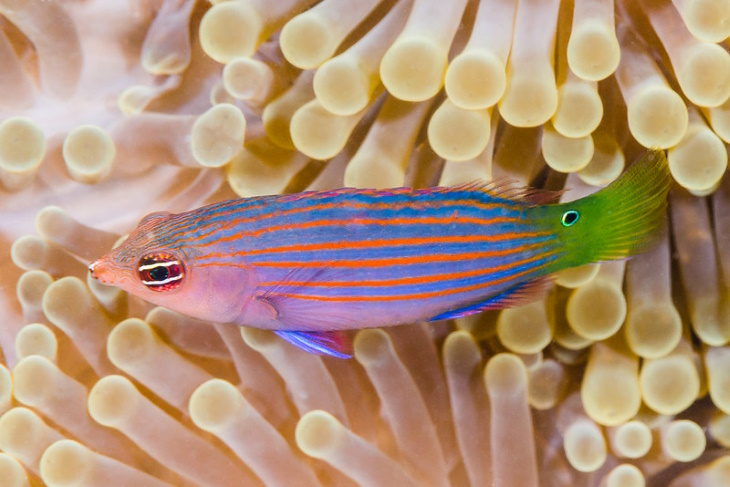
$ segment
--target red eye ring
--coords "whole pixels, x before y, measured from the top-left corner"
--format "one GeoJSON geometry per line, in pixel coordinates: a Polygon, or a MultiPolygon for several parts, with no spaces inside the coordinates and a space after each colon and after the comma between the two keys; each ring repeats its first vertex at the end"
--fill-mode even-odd
{"type": "Polygon", "coordinates": [[[182,261],[170,253],[162,252],[157,252],[143,256],[138,263],[138,275],[141,281],[145,286],[154,291],[168,291],[178,287],[183,282],[185,274],[185,269],[182,261]]]}

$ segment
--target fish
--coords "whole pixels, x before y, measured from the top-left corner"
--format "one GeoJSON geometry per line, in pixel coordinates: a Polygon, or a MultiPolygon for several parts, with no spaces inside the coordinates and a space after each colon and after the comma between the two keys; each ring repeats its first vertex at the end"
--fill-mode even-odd
{"type": "Polygon", "coordinates": [[[450,187],[373,189],[348,188],[227,200],[178,214],[159,212],[144,217],[123,243],[88,266],[91,277],[153,303],[201,320],[266,329],[307,352],[345,358],[352,354],[347,331],[457,318],[487,310],[518,306],[543,297],[555,271],[595,262],[624,259],[650,249],[664,232],[667,197],[671,179],[664,151],[650,150],[629,167],[617,180],[593,194],[568,203],[557,203],[559,193],[533,189],[518,189],[504,182],[477,182],[450,187]]]}

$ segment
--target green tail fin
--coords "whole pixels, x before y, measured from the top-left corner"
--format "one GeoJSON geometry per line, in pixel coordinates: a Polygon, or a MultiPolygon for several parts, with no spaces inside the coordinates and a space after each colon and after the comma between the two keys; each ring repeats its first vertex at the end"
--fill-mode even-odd
{"type": "Polygon", "coordinates": [[[565,254],[559,261],[560,267],[571,267],[593,262],[622,259],[650,249],[658,240],[662,234],[666,218],[667,195],[671,184],[671,179],[664,151],[651,150],[638,160],[617,180],[605,188],[591,195],[573,202],[548,206],[546,213],[551,227],[557,232],[565,247],[565,254]]]}

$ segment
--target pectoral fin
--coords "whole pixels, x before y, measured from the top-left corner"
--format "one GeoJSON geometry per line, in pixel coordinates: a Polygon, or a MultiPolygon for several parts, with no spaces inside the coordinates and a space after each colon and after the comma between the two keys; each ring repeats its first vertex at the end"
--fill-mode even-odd
{"type": "Polygon", "coordinates": [[[322,354],[344,359],[351,358],[351,343],[346,333],[342,331],[329,331],[321,332],[286,330],[276,330],[274,333],[291,344],[307,352],[319,355],[323,355],[322,354]]]}
{"type": "Polygon", "coordinates": [[[318,283],[346,280],[347,274],[338,269],[318,268],[298,268],[289,272],[278,282],[260,290],[254,294],[253,300],[267,310],[266,314],[273,322],[260,327],[287,330],[305,331],[314,330],[318,332],[361,328],[362,317],[366,315],[362,304],[355,302],[334,306],[326,306],[316,297],[306,297],[310,294],[326,294],[330,288],[326,286],[318,289],[318,283]]]}

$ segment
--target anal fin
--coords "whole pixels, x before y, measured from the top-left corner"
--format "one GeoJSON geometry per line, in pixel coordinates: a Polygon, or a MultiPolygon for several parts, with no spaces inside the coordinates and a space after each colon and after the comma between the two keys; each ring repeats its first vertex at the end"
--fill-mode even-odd
{"type": "Polygon", "coordinates": [[[344,359],[351,358],[352,355],[350,339],[344,331],[308,331],[286,330],[275,330],[274,333],[289,343],[307,352],[319,355],[327,355],[344,359]]]}
{"type": "Polygon", "coordinates": [[[500,309],[514,307],[529,303],[537,299],[546,294],[553,282],[552,277],[546,276],[530,280],[516,285],[497,295],[491,297],[484,301],[479,302],[460,308],[454,310],[450,310],[433,317],[428,321],[434,321],[459,318],[480,312],[488,310],[500,309]]]}

